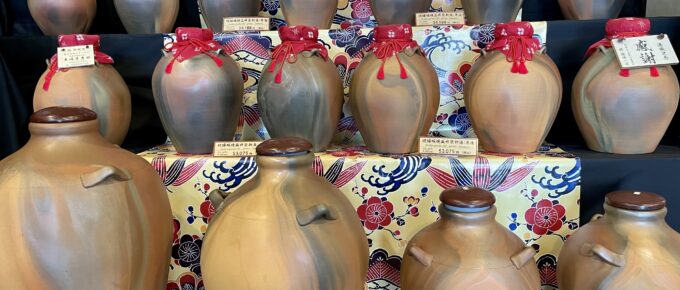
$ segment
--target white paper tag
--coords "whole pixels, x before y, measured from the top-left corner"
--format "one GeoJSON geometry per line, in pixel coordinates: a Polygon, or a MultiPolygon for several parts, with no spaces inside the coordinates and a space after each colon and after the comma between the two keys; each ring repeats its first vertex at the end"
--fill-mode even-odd
{"type": "Polygon", "coordinates": [[[474,156],[478,154],[478,139],[474,138],[457,139],[449,138],[441,138],[421,137],[419,144],[419,152],[423,154],[431,154],[454,155],[465,155],[474,156]]]}
{"type": "Polygon", "coordinates": [[[634,37],[622,39],[616,39],[612,40],[613,47],[615,51],[621,67],[626,69],[678,64],[679,60],[667,35],[649,35],[651,36],[634,37]]]}
{"type": "Polygon", "coordinates": [[[84,46],[60,47],[57,49],[58,63],[58,68],[63,69],[76,67],[91,66],[95,64],[94,49],[92,45],[82,45],[84,46]]]}
{"type": "Polygon", "coordinates": [[[455,11],[453,12],[439,12],[417,13],[416,16],[416,26],[429,26],[452,25],[461,25],[465,24],[465,15],[463,11],[455,11]]]}
{"type": "Polygon", "coordinates": [[[236,142],[229,141],[225,142],[215,142],[214,146],[213,155],[215,157],[236,157],[253,156],[257,155],[256,150],[257,146],[262,143],[261,141],[243,142],[236,142]]]}
{"type": "Polygon", "coordinates": [[[270,17],[225,17],[223,20],[223,32],[240,31],[266,31],[270,30],[270,17]]]}

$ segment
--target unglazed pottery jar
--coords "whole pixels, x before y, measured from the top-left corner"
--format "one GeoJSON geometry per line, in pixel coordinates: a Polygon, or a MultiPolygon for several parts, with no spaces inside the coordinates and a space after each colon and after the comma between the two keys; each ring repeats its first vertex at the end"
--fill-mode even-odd
{"type": "Polygon", "coordinates": [[[557,0],[561,8],[562,12],[566,19],[575,20],[604,19],[608,19],[617,17],[625,4],[625,0],[557,0]]]}
{"type": "Polygon", "coordinates": [[[152,78],[152,87],[157,109],[166,132],[179,153],[204,154],[212,152],[215,141],[231,141],[234,137],[243,101],[244,86],[239,65],[230,57],[222,52],[218,43],[213,40],[213,31],[209,29],[191,28],[177,28],[176,33],[178,41],[167,45],[164,50],[165,56],[158,62],[152,78]]]}
{"type": "Polygon", "coordinates": [[[260,1],[248,0],[199,0],[202,15],[203,15],[209,27],[214,31],[223,31],[223,18],[228,17],[253,17],[258,15],[261,3],[260,1]]]}
{"type": "MultiPolygon", "coordinates": [[[[208,228],[201,252],[201,267],[206,289],[235,289],[266,290],[274,288],[278,290],[355,290],[364,288],[368,264],[368,243],[363,229],[354,208],[343,194],[331,184],[313,172],[312,167],[314,156],[311,143],[298,138],[277,138],[266,141],[257,147],[258,174],[232,194],[228,195],[221,204],[216,206],[217,210],[208,228]]],[[[211,201],[220,200],[214,197],[211,193],[211,201]]]]}
{"type": "Polygon", "coordinates": [[[643,192],[622,191],[608,194],[604,205],[605,215],[584,226],[568,238],[559,256],[558,275],[559,288],[566,290],[597,289],[604,290],[657,290],[680,289],[680,235],[665,223],[665,217],[667,212],[665,199],[659,195],[643,192]]]}
{"type": "Polygon", "coordinates": [[[325,0],[321,1],[317,0],[279,0],[283,13],[285,19],[288,24],[293,26],[297,25],[312,26],[322,29],[326,29],[330,28],[333,19],[337,11],[338,4],[338,0],[325,0]]]}
{"type": "Polygon", "coordinates": [[[415,25],[415,17],[416,13],[428,12],[433,0],[369,0],[371,9],[379,25],[408,24],[415,25]]]}
{"type": "Polygon", "coordinates": [[[479,289],[510,290],[539,290],[541,282],[538,269],[533,258],[536,252],[533,247],[528,247],[515,235],[496,221],[495,198],[492,193],[478,188],[459,187],[443,191],[440,197],[442,204],[439,208],[441,219],[420,231],[408,244],[401,270],[401,287],[405,290],[456,290],[479,289]]]}
{"type": "Polygon", "coordinates": [[[399,154],[416,152],[419,137],[427,134],[433,122],[439,106],[439,83],[435,70],[418,45],[412,38],[411,25],[381,25],[375,29],[375,41],[369,49],[370,53],[364,58],[354,74],[350,90],[349,104],[364,141],[372,152],[399,154]]]}
{"type": "Polygon", "coordinates": [[[527,153],[536,151],[541,145],[554,122],[562,97],[562,86],[561,77],[557,67],[540,46],[539,41],[533,38],[533,28],[529,22],[516,22],[496,25],[494,42],[488,46],[471,70],[465,85],[465,103],[481,147],[488,151],[503,153],[527,153]]]}
{"type": "Polygon", "coordinates": [[[166,33],[171,32],[177,17],[179,9],[179,0],[114,0],[114,4],[117,12],[124,26],[129,34],[143,34],[166,33]]]}
{"type": "Polygon", "coordinates": [[[462,4],[467,20],[467,25],[475,25],[491,23],[503,23],[512,22],[516,19],[523,2],[523,0],[462,0],[462,4]]]}
{"type": "Polygon", "coordinates": [[[654,152],[670,124],[677,109],[680,96],[680,89],[677,77],[672,68],[668,66],[622,70],[612,48],[612,40],[621,38],[646,35],[650,29],[649,19],[635,18],[622,18],[608,21],[606,28],[607,37],[591,46],[587,54],[588,58],[575,79],[572,91],[572,106],[576,121],[589,148],[595,151],[622,154],[641,154],[654,152]]]}
{"type": "Polygon", "coordinates": [[[329,58],[327,49],[318,40],[318,29],[311,26],[284,26],[279,29],[279,33],[282,43],[274,49],[272,60],[265,66],[266,70],[262,74],[258,91],[258,101],[265,126],[271,137],[297,137],[305,139],[311,142],[316,152],[325,150],[332,141],[341,113],[344,100],[344,89],[336,67],[329,58]]]}
{"type": "Polygon", "coordinates": [[[38,26],[45,35],[56,35],[65,34],[86,33],[89,29],[93,21],[96,14],[97,6],[96,0],[28,0],[28,7],[31,14],[38,26]]]}
{"type": "Polygon", "coordinates": [[[131,119],[131,97],[128,87],[120,75],[112,65],[114,61],[111,57],[100,51],[100,37],[95,35],[63,35],[58,37],[58,47],[65,47],[87,45],[93,46],[95,54],[95,66],[59,69],[58,58],[56,54],[51,58],[48,68],[41,77],[35,90],[33,104],[35,111],[54,106],[61,106],[84,107],[94,111],[98,114],[99,129],[102,134],[109,142],[120,145],[126,137],[131,119]]]}
{"type": "Polygon", "coordinates": [[[84,108],[53,107],[38,111],[32,116],[29,127],[32,137],[23,148],[0,162],[0,190],[3,194],[0,209],[4,214],[0,222],[0,230],[8,237],[0,242],[0,289],[53,289],[86,290],[97,289],[132,290],[165,289],[167,279],[173,232],[170,206],[166,191],[155,170],[143,159],[107,142],[99,133],[95,112],[84,108]]]}

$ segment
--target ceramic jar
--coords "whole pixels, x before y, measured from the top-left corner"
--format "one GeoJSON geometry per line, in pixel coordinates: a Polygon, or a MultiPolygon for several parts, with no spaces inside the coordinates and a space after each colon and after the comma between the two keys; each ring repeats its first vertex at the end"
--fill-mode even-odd
{"type": "MultiPolygon", "coordinates": [[[[232,194],[228,195],[217,208],[204,239],[201,254],[201,268],[206,289],[242,289],[259,290],[272,289],[273,284],[277,290],[349,290],[364,289],[368,264],[368,243],[363,229],[354,208],[343,194],[331,184],[313,172],[312,165],[315,159],[310,142],[297,138],[277,138],[266,141],[257,147],[257,158],[258,171],[255,176],[232,194]]],[[[211,193],[211,201],[219,201],[219,196],[215,198],[211,193]]]]}
{"type": "Polygon", "coordinates": [[[4,214],[0,222],[0,229],[7,238],[0,240],[0,289],[62,289],[79,290],[102,289],[128,290],[165,289],[167,279],[173,232],[170,205],[165,189],[155,170],[143,159],[106,141],[99,133],[95,112],[84,108],[52,108],[37,111],[31,118],[29,128],[32,136],[23,148],[0,162],[0,192],[3,192],[0,208],[4,214]]]}
{"type": "Polygon", "coordinates": [[[501,153],[530,153],[539,149],[554,122],[562,97],[562,84],[560,74],[555,64],[540,46],[539,41],[533,38],[533,28],[529,22],[516,22],[497,25],[495,31],[495,41],[487,47],[470,71],[465,86],[465,103],[475,132],[483,150],[501,153]]]}
{"type": "Polygon", "coordinates": [[[415,17],[416,13],[428,12],[433,0],[369,0],[370,6],[374,16],[379,25],[408,24],[415,25],[415,17]]]}
{"type": "Polygon", "coordinates": [[[351,110],[365,143],[372,152],[399,154],[416,152],[419,137],[427,134],[433,122],[439,106],[439,86],[438,77],[431,63],[424,55],[420,47],[412,38],[411,25],[381,25],[374,30],[375,41],[369,49],[370,53],[364,58],[354,73],[351,85],[349,103],[351,110]]]}
{"type": "Polygon", "coordinates": [[[566,19],[575,20],[606,19],[614,18],[618,16],[625,3],[625,0],[557,0],[561,8],[562,12],[566,19]]]}
{"type": "Polygon", "coordinates": [[[129,34],[144,34],[167,33],[171,32],[177,17],[179,9],[179,0],[113,0],[117,12],[124,26],[129,34]]]}
{"type": "Polygon", "coordinates": [[[274,49],[272,60],[265,65],[266,70],[262,74],[257,95],[263,121],[271,137],[297,137],[305,139],[311,142],[316,152],[325,150],[331,142],[336,130],[340,117],[344,100],[344,88],[337,69],[328,55],[328,51],[318,40],[318,29],[311,26],[284,26],[279,29],[279,33],[282,43],[274,49]]]}
{"type": "Polygon", "coordinates": [[[93,21],[96,14],[97,6],[96,0],[28,0],[28,7],[31,15],[41,30],[46,35],[52,35],[86,33],[89,29],[93,21]]]}
{"type": "Polygon", "coordinates": [[[213,40],[213,31],[209,29],[191,28],[179,28],[175,31],[178,41],[165,46],[164,55],[158,63],[152,76],[152,87],[156,106],[165,130],[179,153],[206,154],[212,152],[215,141],[232,141],[235,134],[243,101],[244,86],[239,65],[230,57],[222,52],[219,44],[213,40]]]}
{"type": "Polygon", "coordinates": [[[538,269],[533,258],[536,252],[532,247],[527,247],[522,240],[496,221],[495,199],[492,193],[478,188],[458,187],[446,190],[440,196],[442,203],[439,207],[440,219],[417,233],[410,241],[406,249],[401,270],[401,289],[406,290],[449,290],[482,289],[511,290],[515,289],[532,290],[542,289],[538,269]]]}
{"type": "Polygon", "coordinates": [[[261,5],[260,1],[246,0],[199,0],[201,12],[208,26],[214,31],[223,31],[223,19],[226,17],[253,17],[258,15],[261,5]]]}
{"type": "Polygon", "coordinates": [[[314,26],[321,29],[326,29],[330,28],[333,19],[336,14],[338,5],[338,0],[325,0],[321,1],[317,0],[279,0],[284,17],[288,25],[295,26],[299,25],[308,26],[314,26]]]}
{"type": "Polygon", "coordinates": [[[65,106],[84,107],[94,111],[98,114],[99,129],[101,133],[109,142],[120,145],[126,137],[131,119],[131,96],[128,88],[124,80],[112,65],[114,61],[111,57],[100,51],[100,37],[95,35],[63,35],[58,37],[58,47],[65,47],[89,45],[94,48],[96,64],[93,66],[59,69],[58,59],[56,53],[51,59],[47,69],[39,80],[34,93],[33,106],[35,111],[54,106],[65,106]]]}
{"type": "Polygon", "coordinates": [[[568,238],[559,256],[558,271],[558,280],[560,289],[569,290],[583,289],[620,290],[632,290],[643,289],[647,290],[680,289],[680,235],[667,225],[665,218],[667,212],[665,199],[659,195],[643,192],[622,191],[608,194],[604,206],[605,214],[601,218],[596,216],[595,220],[582,227],[568,238]]]}
{"type": "Polygon", "coordinates": [[[622,154],[643,154],[655,151],[675,115],[680,97],[680,90],[676,74],[670,66],[662,66],[649,68],[627,69],[622,70],[612,48],[612,40],[625,37],[646,35],[651,27],[648,19],[634,18],[623,18],[608,21],[606,28],[607,37],[591,46],[587,54],[588,58],[579,72],[574,82],[572,92],[572,106],[577,124],[589,148],[595,151],[622,154]]]}
{"type": "Polygon", "coordinates": [[[463,0],[461,1],[468,25],[476,25],[492,23],[506,23],[515,21],[522,6],[523,0],[463,0]]]}

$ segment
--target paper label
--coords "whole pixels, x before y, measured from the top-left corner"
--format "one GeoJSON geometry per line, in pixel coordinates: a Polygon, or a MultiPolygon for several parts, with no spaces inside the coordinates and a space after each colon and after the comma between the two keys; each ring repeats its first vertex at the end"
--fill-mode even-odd
{"type": "Polygon", "coordinates": [[[234,31],[266,31],[270,30],[270,17],[227,17],[223,19],[223,31],[227,32],[234,31]]]}
{"type": "Polygon", "coordinates": [[[478,139],[474,138],[457,139],[447,138],[439,138],[421,137],[419,144],[419,152],[423,154],[431,154],[454,155],[467,155],[474,156],[478,154],[478,139]]]}
{"type": "Polygon", "coordinates": [[[417,13],[416,16],[416,26],[429,26],[452,25],[461,25],[465,24],[465,15],[463,11],[456,11],[452,12],[439,12],[417,13]]]}
{"type": "Polygon", "coordinates": [[[95,64],[94,49],[92,45],[82,45],[84,46],[59,47],[57,51],[58,61],[58,68],[63,69],[76,67],[91,66],[95,64]]]}
{"type": "Polygon", "coordinates": [[[667,35],[649,35],[651,36],[634,37],[622,39],[616,39],[612,40],[613,47],[615,51],[621,67],[626,69],[678,64],[679,60],[667,35]]]}
{"type": "Polygon", "coordinates": [[[233,142],[230,141],[226,142],[215,142],[214,146],[213,155],[215,157],[236,157],[253,156],[257,155],[256,152],[256,147],[263,142],[259,141],[247,142],[233,142]]]}

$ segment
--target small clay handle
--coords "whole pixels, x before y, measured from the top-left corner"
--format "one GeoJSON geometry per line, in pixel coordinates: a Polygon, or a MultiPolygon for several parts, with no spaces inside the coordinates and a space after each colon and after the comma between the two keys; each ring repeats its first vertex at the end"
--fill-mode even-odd
{"type": "Polygon", "coordinates": [[[510,259],[515,268],[518,269],[518,270],[522,268],[531,261],[533,262],[536,251],[533,247],[525,247],[525,248],[516,254],[511,257],[510,259]]]}
{"type": "Polygon", "coordinates": [[[543,55],[547,53],[547,48],[546,46],[542,46],[539,50],[539,54],[543,55]]]}
{"type": "Polygon", "coordinates": [[[620,267],[625,266],[625,257],[612,251],[601,245],[595,244],[584,244],[581,249],[581,254],[585,255],[590,257],[595,256],[599,258],[605,262],[613,266],[620,267]]]}
{"type": "Polygon", "coordinates": [[[602,214],[595,214],[595,216],[594,214],[590,220],[590,222],[593,222],[598,220],[604,217],[604,215],[602,214]]]}
{"type": "Polygon", "coordinates": [[[215,189],[209,193],[208,197],[212,205],[215,209],[219,209],[221,205],[224,201],[230,194],[230,193],[225,192],[218,189],[215,189]]]}
{"type": "Polygon", "coordinates": [[[322,203],[322,204],[317,205],[305,210],[298,211],[296,216],[299,225],[303,227],[311,224],[316,221],[321,219],[330,220],[336,220],[337,218],[336,212],[326,205],[327,204],[322,203]]]}
{"type": "Polygon", "coordinates": [[[131,180],[131,176],[125,171],[121,169],[111,166],[104,166],[99,169],[95,171],[90,173],[82,174],[80,177],[83,188],[91,188],[96,186],[107,180],[111,179],[119,181],[127,181],[131,180]]]}
{"type": "Polygon", "coordinates": [[[411,246],[408,251],[409,255],[413,256],[416,260],[424,266],[427,267],[431,266],[434,256],[421,248],[415,245],[411,246]]]}
{"type": "Polygon", "coordinates": [[[600,45],[596,48],[598,48],[598,50],[604,54],[608,54],[609,52],[609,51],[605,46],[601,45],[600,45]]]}

